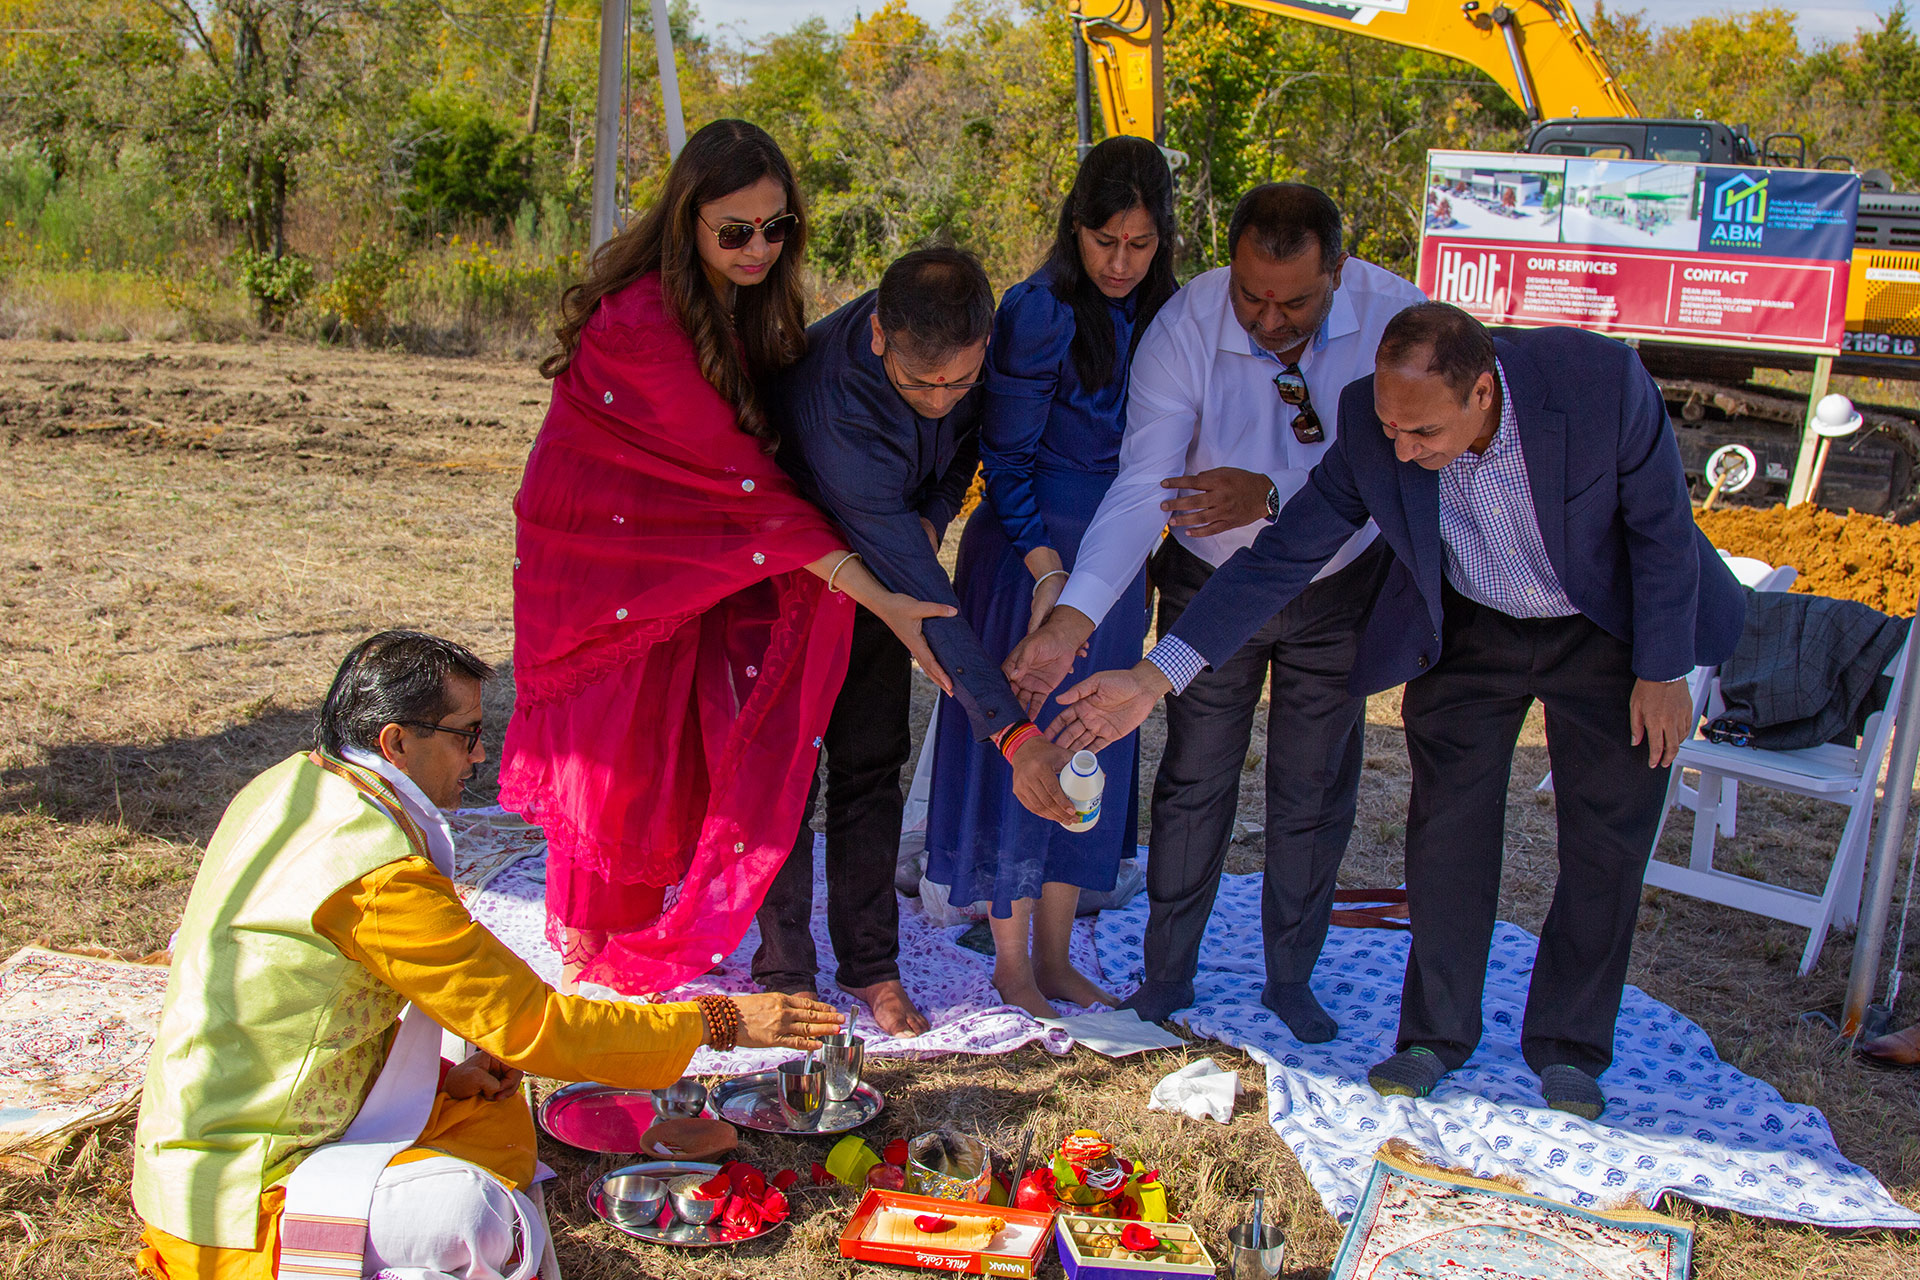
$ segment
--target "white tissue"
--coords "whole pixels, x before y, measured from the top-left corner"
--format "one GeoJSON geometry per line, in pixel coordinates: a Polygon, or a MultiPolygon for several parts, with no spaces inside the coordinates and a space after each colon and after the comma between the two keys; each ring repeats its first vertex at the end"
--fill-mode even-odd
{"type": "Polygon", "coordinates": [[[1181,1113],[1195,1119],[1208,1118],[1223,1124],[1230,1123],[1235,1101],[1240,1091],[1240,1081],[1237,1073],[1222,1070],[1211,1057],[1199,1059],[1163,1078],[1152,1090],[1147,1109],[1181,1113]]]}

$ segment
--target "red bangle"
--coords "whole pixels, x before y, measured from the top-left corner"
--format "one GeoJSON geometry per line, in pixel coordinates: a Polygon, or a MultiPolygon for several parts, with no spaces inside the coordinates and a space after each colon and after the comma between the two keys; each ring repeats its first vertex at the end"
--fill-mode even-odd
{"type": "Polygon", "coordinates": [[[1006,731],[1000,741],[999,748],[1004,758],[1011,762],[1014,754],[1029,738],[1040,736],[1040,731],[1031,721],[1024,721],[1006,731]]]}

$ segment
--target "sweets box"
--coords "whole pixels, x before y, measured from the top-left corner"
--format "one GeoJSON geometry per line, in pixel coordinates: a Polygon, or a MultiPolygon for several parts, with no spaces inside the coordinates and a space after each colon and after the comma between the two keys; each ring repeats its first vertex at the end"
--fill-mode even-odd
{"type": "Polygon", "coordinates": [[[1030,1279],[1047,1250],[1052,1214],[970,1202],[937,1199],[877,1188],[869,1191],[840,1235],[839,1248],[841,1256],[868,1261],[962,1273],[1030,1279]],[[877,1243],[863,1238],[873,1217],[885,1208],[946,1217],[965,1216],[999,1217],[1008,1225],[993,1238],[1002,1247],[992,1252],[940,1248],[937,1243],[914,1247],[877,1243]]]}
{"type": "Polygon", "coordinates": [[[1117,1259],[1095,1255],[1096,1245],[1084,1247],[1090,1240],[1110,1240],[1118,1247],[1118,1231],[1127,1224],[1113,1219],[1062,1213],[1056,1219],[1055,1227],[1062,1264],[1070,1280],[1147,1280],[1151,1277],[1185,1280],[1216,1275],[1216,1265],[1192,1228],[1184,1223],[1141,1223],[1166,1242],[1192,1246],[1186,1260],[1176,1261],[1171,1257],[1117,1259]]]}

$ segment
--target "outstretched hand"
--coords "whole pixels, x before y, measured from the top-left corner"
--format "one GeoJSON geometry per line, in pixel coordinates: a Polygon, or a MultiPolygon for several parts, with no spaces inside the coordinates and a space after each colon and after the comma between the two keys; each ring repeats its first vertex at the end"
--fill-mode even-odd
{"type": "Polygon", "coordinates": [[[952,681],[933,653],[924,635],[922,624],[926,619],[953,617],[959,612],[954,606],[919,600],[903,593],[889,593],[874,612],[909,650],[913,658],[933,682],[945,693],[952,694],[952,681]]]}
{"type": "Polygon", "coordinates": [[[1066,750],[1099,750],[1138,728],[1150,714],[1155,704],[1172,687],[1162,672],[1144,660],[1131,669],[1098,672],[1058,696],[1063,709],[1048,728],[1047,737],[1066,750]]]}
{"type": "Polygon", "coordinates": [[[821,1047],[820,1036],[841,1032],[845,1022],[844,1016],[831,1006],[807,996],[772,992],[731,995],[740,1015],[735,1042],[738,1048],[783,1048],[810,1051],[821,1047]]]}
{"type": "Polygon", "coordinates": [[[1059,785],[1059,774],[1071,757],[1072,753],[1035,734],[1016,749],[1012,760],[1014,793],[1023,805],[1036,815],[1055,822],[1073,823],[1078,816],[1073,804],[1059,785]]]}
{"type": "Polygon", "coordinates": [[[1036,717],[1049,695],[1064,681],[1078,657],[1082,654],[1093,627],[1090,619],[1071,607],[1054,606],[1044,623],[1017,644],[1003,664],[1003,672],[1027,715],[1036,717]]]}

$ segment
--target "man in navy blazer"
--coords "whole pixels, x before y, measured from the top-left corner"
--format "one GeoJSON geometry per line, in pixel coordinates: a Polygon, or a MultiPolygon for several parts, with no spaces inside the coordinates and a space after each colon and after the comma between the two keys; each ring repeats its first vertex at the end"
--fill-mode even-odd
{"type": "Polygon", "coordinates": [[[1543,701],[1556,793],[1560,874],[1534,969],[1521,1046],[1550,1106],[1595,1119],[1605,1106],[1597,1079],[1608,1066],[1643,877],[1675,752],[1696,726],[1685,676],[1730,654],[1742,630],[1745,594],[1694,523],[1684,474],[1660,393],[1630,347],[1577,329],[1490,331],[1462,310],[1429,302],[1402,311],[1384,331],[1373,374],[1344,389],[1336,444],[1269,528],[1213,575],[1170,633],[1132,670],[1096,674],[1059,698],[1066,708],[1049,731],[1068,748],[1102,743],[1135,728],[1161,696],[1235,651],[1250,631],[1299,593],[1352,529],[1372,517],[1396,559],[1363,633],[1350,683],[1357,694],[1407,684],[1402,706],[1412,773],[1405,855],[1412,933],[1397,1051],[1368,1075],[1382,1093],[1423,1096],[1470,1057],[1481,1036],[1481,999],[1498,894],[1512,748],[1533,699],[1543,701]]]}

